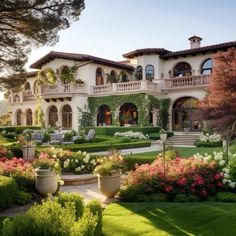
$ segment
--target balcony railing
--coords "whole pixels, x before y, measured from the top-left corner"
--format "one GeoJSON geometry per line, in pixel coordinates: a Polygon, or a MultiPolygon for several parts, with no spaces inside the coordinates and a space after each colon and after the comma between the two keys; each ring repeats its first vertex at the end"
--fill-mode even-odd
{"type": "Polygon", "coordinates": [[[29,95],[23,95],[23,102],[30,101],[35,101],[36,99],[36,95],[32,94],[27,94],[29,95]]]}
{"type": "Polygon", "coordinates": [[[76,93],[82,93],[86,92],[86,89],[84,85],[67,84],[63,84],[57,83],[59,84],[51,85],[43,85],[41,88],[41,95],[52,95],[59,94],[57,95],[76,93]]]}
{"type": "Polygon", "coordinates": [[[192,76],[178,77],[170,79],[164,79],[164,85],[163,89],[169,89],[188,88],[201,87],[205,87],[209,85],[209,83],[210,75],[201,75],[197,76],[192,76]]]}
{"type": "Polygon", "coordinates": [[[119,83],[115,83],[102,85],[92,86],[92,94],[97,94],[118,93],[131,92],[140,91],[144,91],[157,92],[158,90],[158,84],[149,81],[143,80],[141,81],[135,81],[119,83]]]}

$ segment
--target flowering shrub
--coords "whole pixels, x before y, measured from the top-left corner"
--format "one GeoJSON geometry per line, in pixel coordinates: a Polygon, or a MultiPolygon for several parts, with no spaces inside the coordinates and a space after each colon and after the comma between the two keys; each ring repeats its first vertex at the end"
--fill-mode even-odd
{"type": "Polygon", "coordinates": [[[61,169],[60,171],[60,166],[58,162],[59,161],[48,157],[45,153],[42,153],[38,158],[34,160],[32,164],[33,164],[33,167],[43,169],[49,169],[55,171],[56,173],[60,173],[61,169]]]}
{"type": "Polygon", "coordinates": [[[0,158],[6,157],[9,158],[13,157],[13,155],[11,151],[4,147],[1,147],[0,145],[0,158]]]}
{"type": "Polygon", "coordinates": [[[204,155],[197,154],[193,157],[206,161],[207,162],[215,161],[217,163],[217,167],[223,177],[222,183],[232,189],[235,189],[236,185],[236,154],[229,153],[229,161],[228,165],[224,159],[224,157],[223,152],[214,152],[213,155],[208,155],[207,153],[204,155]]]}
{"type": "Polygon", "coordinates": [[[165,177],[164,174],[164,166],[163,159],[158,158],[151,164],[146,164],[139,166],[136,170],[129,173],[128,183],[130,186],[134,186],[142,188],[143,192],[148,195],[156,193],[164,193],[168,195],[168,199],[173,199],[176,194],[180,193],[189,195],[193,195],[197,196],[200,200],[205,199],[210,195],[213,195],[220,189],[224,186],[222,182],[223,176],[217,169],[217,165],[215,161],[207,162],[201,159],[192,157],[187,159],[181,158],[177,158],[173,160],[167,160],[166,165],[165,177]]]}
{"type": "Polygon", "coordinates": [[[113,170],[114,171],[117,171],[122,172],[124,169],[124,163],[123,158],[120,154],[119,152],[115,151],[111,151],[110,155],[108,157],[104,157],[100,159],[97,160],[98,165],[97,166],[94,171],[95,174],[104,175],[112,175],[113,170]]]}
{"type": "Polygon", "coordinates": [[[23,159],[14,157],[14,158],[10,160],[7,158],[2,157],[4,158],[0,158],[0,174],[6,176],[10,176],[14,178],[20,190],[32,192],[34,191],[34,185],[35,173],[31,164],[32,163],[25,162],[23,159]]]}
{"type": "Polygon", "coordinates": [[[127,137],[135,139],[149,139],[149,136],[147,135],[145,135],[141,132],[125,131],[127,132],[117,132],[113,135],[116,137],[127,137]]]}
{"type": "Polygon", "coordinates": [[[90,156],[87,152],[82,152],[80,151],[76,152],[72,152],[68,150],[59,149],[59,148],[52,147],[48,149],[47,149],[40,153],[39,157],[45,157],[54,159],[59,161],[62,171],[68,171],[73,172],[77,174],[91,173],[96,165],[96,160],[90,156]]]}
{"type": "Polygon", "coordinates": [[[203,146],[208,147],[206,146],[212,147],[210,146],[215,147],[222,146],[222,140],[220,135],[218,134],[213,134],[205,133],[207,134],[201,133],[200,137],[199,138],[195,143],[196,146],[201,147],[199,146],[203,146]]]}
{"type": "Polygon", "coordinates": [[[221,135],[215,133],[213,134],[205,133],[207,134],[201,133],[200,137],[199,138],[200,141],[203,142],[208,142],[215,143],[220,142],[222,141],[221,136],[221,135]]]}

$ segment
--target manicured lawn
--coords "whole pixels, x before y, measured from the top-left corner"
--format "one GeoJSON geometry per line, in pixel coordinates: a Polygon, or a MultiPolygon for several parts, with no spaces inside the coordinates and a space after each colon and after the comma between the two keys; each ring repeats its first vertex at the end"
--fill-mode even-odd
{"type": "MultiPolygon", "coordinates": [[[[210,148],[204,147],[174,147],[173,149],[177,150],[179,153],[181,157],[191,157],[192,155],[197,153],[204,154],[206,153],[211,154],[215,151],[222,151],[222,148],[215,148],[208,147],[210,148]]],[[[158,153],[163,152],[161,151],[153,151],[155,152],[151,152],[141,153],[137,154],[127,155],[127,157],[138,157],[143,158],[141,157],[150,158],[154,158],[156,157],[158,153]]]]}
{"type": "Polygon", "coordinates": [[[236,229],[235,225],[236,217],[236,204],[218,203],[121,203],[119,204],[112,204],[105,209],[103,216],[103,232],[105,236],[133,236],[137,235],[148,236],[167,236],[171,235],[178,236],[196,235],[200,236],[231,236],[236,235],[236,229]]]}

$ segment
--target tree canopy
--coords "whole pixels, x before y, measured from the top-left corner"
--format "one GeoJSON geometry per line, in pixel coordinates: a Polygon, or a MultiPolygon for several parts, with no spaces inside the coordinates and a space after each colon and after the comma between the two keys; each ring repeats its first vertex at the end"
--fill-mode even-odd
{"type": "Polygon", "coordinates": [[[81,12],[85,8],[84,0],[1,0],[0,3],[0,71],[4,70],[11,74],[14,73],[22,72],[24,66],[27,61],[27,57],[31,50],[32,46],[53,45],[58,41],[58,33],[60,30],[68,28],[72,22],[78,20],[81,12]]]}
{"type": "Polygon", "coordinates": [[[236,49],[232,48],[227,51],[218,53],[214,58],[214,62],[213,71],[209,87],[209,92],[203,101],[201,105],[202,110],[203,118],[209,121],[213,128],[214,128],[220,133],[224,136],[229,136],[235,133],[236,119],[236,49]]]}

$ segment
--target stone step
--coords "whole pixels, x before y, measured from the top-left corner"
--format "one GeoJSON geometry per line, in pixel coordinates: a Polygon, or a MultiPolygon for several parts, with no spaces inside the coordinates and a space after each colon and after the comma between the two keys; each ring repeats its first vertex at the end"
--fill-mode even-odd
{"type": "Polygon", "coordinates": [[[167,144],[175,146],[176,145],[182,146],[180,145],[186,146],[184,145],[189,146],[194,146],[194,142],[196,141],[199,136],[200,135],[193,134],[195,135],[189,134],[183,134],[179,135],[175,135],[169,138],[168,137],[167,144]]]}

